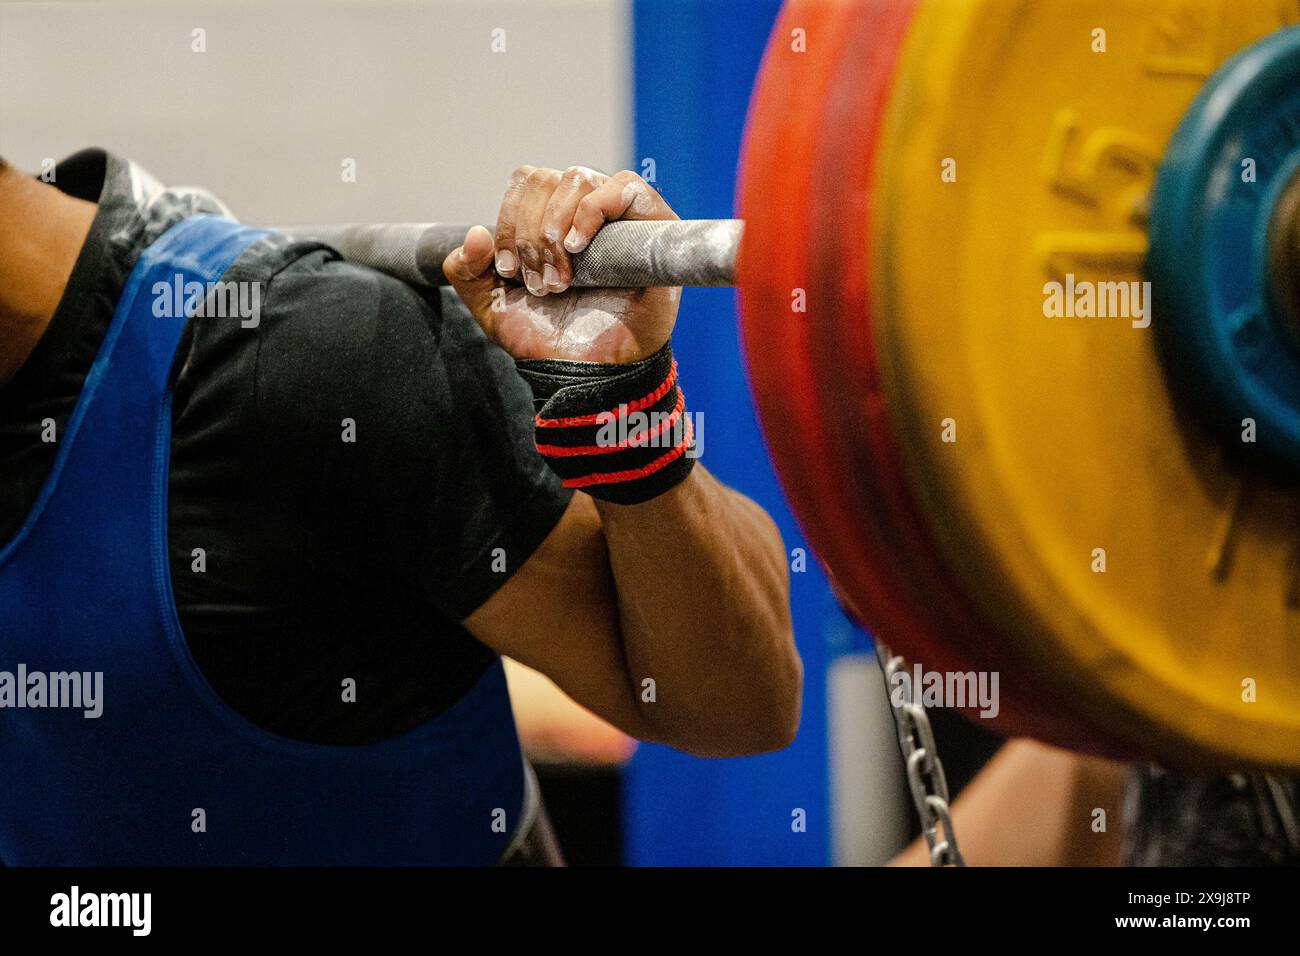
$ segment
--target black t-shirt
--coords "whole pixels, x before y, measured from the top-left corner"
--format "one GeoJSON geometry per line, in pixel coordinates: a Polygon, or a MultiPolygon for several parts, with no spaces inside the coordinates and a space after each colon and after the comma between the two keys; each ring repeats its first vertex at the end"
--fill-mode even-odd
{"type": "MultiPolygon", "coordinates": [[[[533,448],[531,396],[506,353],[489,342],[453,294],[426,292],[341,260],[331,248],[274,235],[249,247],[225,278],[262,283],[261,317],[255,329],[229,317],[190,320],[173,364],[174,402],[169,504],[170,565],[183,635],[207,680],[231,707],[271,732],[320,743],[359,744],[395,736],[438,714],[462,696],[495,658],[459,624],[501,586],[554,528],[570,498],[533,448]],[[344,701],[343,684],[355,679],[355,702],[344,701]]],[[[59,445],[41,439],[48,418],[61,437],[135,260],[169,226],[194,212],[222,212],[220,204],[202,192],[165,190],[138,167],[96,149],[58,163],[56,187],[100,206],[57,312],[30,359],[0,393],[0,546],[16,534],[50,472],[59,445]]]]}

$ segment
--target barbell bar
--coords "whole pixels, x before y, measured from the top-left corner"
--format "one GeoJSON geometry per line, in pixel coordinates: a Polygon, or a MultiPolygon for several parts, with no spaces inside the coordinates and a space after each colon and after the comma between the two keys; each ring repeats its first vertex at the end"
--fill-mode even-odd
{"type": "MultiPolygon", "coordinates": [[[[615,221],[600,229],[585,250],[573,256],[573,276],[570,286],[577,288],[641,288],[655,286],[730,286],[735,284],[735,265],[744,225],[737,219],[661,221],[615,221]]],[[[414,284],[431,287],[449,284],[441,269],[445,258],[462,243],[469,227],[435,223],[387,223],[283,227],[278,230],[298,239],[315,239],[334,247],[344,258],[414,284]]]]}
{"type": "MultiPolygon", "coordinates": [[[[664,221],[615,221],[602,227],[585,250],[573,255],[572,288],[641,288],[661,286],[726,287],[736,286],[736,264],[744,232],[744,221],[735,218],[664,221]]],[[[449,285],[441,267],[447,256],[460,246],[470,226],[433,222],[297,225],[274,227],[277,231],[298,240],[316,240],[334,248],[347,260],[424,288],[449,285]]],[[[1289,318],[1300,338],[1300,209],[1300,180],[1278,207],[1272,237],[1270,265],[1280,300],[1291,304],[1289,318]]]]}

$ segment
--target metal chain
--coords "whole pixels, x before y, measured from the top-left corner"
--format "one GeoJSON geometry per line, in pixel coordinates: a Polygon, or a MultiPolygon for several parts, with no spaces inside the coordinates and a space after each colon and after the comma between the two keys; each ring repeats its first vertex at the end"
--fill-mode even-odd
{"type": "Polygon", "coordinates": [[[902,656],[895,656],[882,642],[876,641],[876,649],[886,684],[886,691],[893,713],[901,751],[905,762],[908,783],[929,849],[932,866],[965,866],[952,825],[947,784],[942,765],[937,753],[933,731],[923,706],[914,701],[910,676],[905,671],[906,664],[902,656]],[[894,703],[894,675],[901,672],[903,678],[897,682],[901,701],[894,703]]]}

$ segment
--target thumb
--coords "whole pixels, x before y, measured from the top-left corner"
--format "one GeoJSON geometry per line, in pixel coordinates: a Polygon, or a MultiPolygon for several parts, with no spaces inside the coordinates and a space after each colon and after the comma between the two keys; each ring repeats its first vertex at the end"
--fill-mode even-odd
{"type": "Polygon", "coordinates": [[[443,262],[443,272],[461,299],[480,322],[485,322],[491,314],[492,294],[496,284],[496,276],[493,267],[494,242],[491,234],[484,226],[476,225],[469,230],[461,246],[451,252],[443,262]]]}

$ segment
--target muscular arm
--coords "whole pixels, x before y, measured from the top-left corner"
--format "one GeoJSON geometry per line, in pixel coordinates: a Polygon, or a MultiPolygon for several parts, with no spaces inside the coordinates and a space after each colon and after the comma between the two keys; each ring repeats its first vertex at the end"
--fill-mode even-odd
{"type": "Polygon", "coordinates": [[[631,506],[607,505],[578,492],[560,524],[516,575],[466,621],[467,628],[490,647],[545,673],[574,699],[633,737],[669,744],[702,756],[729,756],[773,750],[786,745],[798,726],[802,674],[790,627],[784,550],[777,530],[762,509],[697,467],[685,482],[653,501],[631,506]],[[645,680],[653,680],[653,695],[647,694],[645,680]]]}
{"type": "Polygon", "coordinates": [[[641,705],[649,721],[681,748],[712,756],[777,749],[789,743],[798,727],[802,670],[792,635],[784,545],[765,511],[697,467],[685,482],[651,502],[631,507],[598,503],[619,595],[619,613],[629,664],[638,683],[648,676],[656,681],[658,703],[641,705]]]}
{"type": "MultiPolygon", "coordinates": [[[[666,743],[702,756],[730,756],[779,749],[793,738],[799,719],[802,671],[792,637],[785,549],[773,522],[756,504],[718,482],[698,464],[681,483],[643,504],[610,504],[577,492],[565,517],[531,559],[465,623],[487,646],[540,670],[578,701],[634,737],[666,743]]],[[[444,271],[485,332],[517,359],[563,359],[615,366],[638,361],[655,353],[670,338],[681,290],[674,289],[580,291],[567,288],[573,267],[568,253],[579,251],[608,219],[676,219],[660,196],[632,172],[609,176],[581,167],[561,171],[520,166],[507,189],[495,235],[477,226],[444,264],[444,271]]]]}

